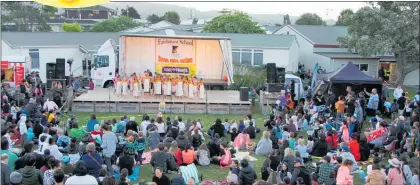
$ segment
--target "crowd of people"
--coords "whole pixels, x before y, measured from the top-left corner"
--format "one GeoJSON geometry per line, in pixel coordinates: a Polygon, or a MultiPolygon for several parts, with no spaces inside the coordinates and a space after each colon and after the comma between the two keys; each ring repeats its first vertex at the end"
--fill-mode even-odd
{"type": "Polygon", "coordinates": [[[115,93],[119,96],[133,96],[137,98],[140,96],[147,96],[151,95],[160,96],[173,96],[177,98],[189,98],[193,99],[196,98],[205,99],[205,90],[204,83],[203,79],[199,79],[195,77],[179,76],[173,76],[157,74],[156,72],[154,77],[150,71],[145,71],[144,75],[133,73],[130,77],[125,76],[121,76],[117,75],[114,79],[115,89],[115,93]]]}
{"type": "MultiPolygon", "coordinates": [[[[312,97],[308,91],[306,96],[298,101],[294,101],[294,91],[282,92],[278,100],[264,123],[259,123],[250,115],[246,115],[240,120],[217,119],[206,129],[200,119],[192,120],[188,119],[165,117],[160,113],[155,116],[144,115],[138,123],[135,117],[124,117],[99,121],[93,113],[86,125],[71,117],[61,127],[56,112],[59,106],[53,101],[37,102],[35,98],[29,98],[29,103],[20,109],[16,106],[3,106],[6,98],[2,99],[2,110],[9,109],[9,114],[3,114],[1,148],[2,172],[2,184],[45,184],[99,184],[108,185],[150,182],[157,185],[180,184],[196,185],[200,183],[206,185],[211,182],[206,180],[205,174],[200,175],[197,166],[209,166],[216,169],[214,165],[230,169],[223,183],[233,185],[295,184],[300,185],[350,185],[355,184],[353,176],[358,175],[365,184],[378,185],[398,185],[402,184],[419,185],[418,175],[420,151],[419,140],[420,134],[419,115],[420,91],[410,99],[399,85],[391,96],[385,84],[380,95],[376,89],[356,93],[348,86],[346,94],[336,96],[331,90],[326,93],[317,92],[312,97]],[[255,169],[255,161],[249,156],[239,158],[235,155],[244,152],[263,157],[262,169],[255,169]],[[138,179],[142,164],[152,166],[153,176],[149,179],[138,179]],[[367,165],[367,172],[360,170],[362,165],[367,165]],[[261,178],[257,180],[257,172],[261,173],[261,178]],[[259,141],[254,140],[261,134],[259,141]]],[[[128,93],[128,87],[119,86],[115,89],[128,93]]],[[[133,76],[132,80],[140,80],[133,76]]]]}

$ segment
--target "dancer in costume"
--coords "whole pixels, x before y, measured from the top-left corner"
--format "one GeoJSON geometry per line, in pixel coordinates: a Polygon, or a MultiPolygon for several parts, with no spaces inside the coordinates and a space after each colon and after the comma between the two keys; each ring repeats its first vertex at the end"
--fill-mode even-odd
{"type": "Polygon", "coordinates": [[[199,83],[198,80],[195,76],[193,79],[193,89],[194,97],[199,97],[199,93],[198,91],[199,85],[198,87],[199,83]]]}
{"type": "Polygon", "coordinates": [[[153,83],[155,95],[159,97],[162,95],[162,83],[161,78],[158,74],[154,79],[154,83],[153,83]]]}
{"type": "Polygon", "coordinates": [[[150,93],[150,82],[151,80],[148,73],[146,72],[145,72],[143,81],[144,89],[144,93],[150,93]]]}
{"type": "Polygon", "coordinates": [[[123,90],[122,91],[122,96],[124,96],[128,95],[128,80],[126,76],[125,75],[122,83],[123,90]]]}
{"type": "Polygon", "coordinates": [[[188,97],[192,99],[194,98],[194,88],[193,79],[191,78],[188,83],[188,97]]]}
{"type": "Polygon", "coordinates": [[[162,95],[166,95],[166,91],[167,77],[165,75],[161,75],[162,87],[162,95]]]}
{"type": "Polygon", "coordinates": [[[134,84],[136,79],[135,80],[136,76],[134,72],[130,77],[128,82],[130,91],[130,95],[133,95],[134,88],[134,84]]]}
{"type": "Polygon", "coordinates": [[[182,77],[179,76],[176,81],[177,82],[177,86],[176,95],[178,98],[182,98],[184,90],[183,92],[183,81],[182,77]]]}
{"type": "Polygon", "coordinates": [[[189,93],[188,89],[189,85],[189,81],[187,76],[185,76],[183,80],[183,93],[184,97],[188,98],[189,96],[188,92],[189,93]]]}
{"type": "Polygon", "coordinates": [[[121,96],[122,86],[122,80],[118,74],[115,80],[116,82],[116,92],[115,92],[117,96],[121,96]]]}
{"type": "Polygon", "coordinates": [[[203,79],[201,77],[199,84],[199,95],[200,99],[205,99],[205,88],[203,79]]]}
{"type": "Polygon", "coordinates": [[[133,82],[133,96],[136,98],[140,97],[139,96],[139,88],[140,84],[139,83],[139,78],[138,80],[137,76],[134,75],[133,82]]]}
{"type": "Polygon", "coordinates": [[[171,77],[171,81],[172,85],[171,83],[172,87],[172,95],[175,96],[176,96],[177,86],[177,77],[176,76],[172,78],[171,77]]]}
{"type": "Polygon", "coordinates": [[[143,92],[143,79],[140,73],[137,78],[139,86],[139,96],[143,96],[144,95],[143,92]]]}
{"type": "Polygon", "coordinates": [[[172,84],[170,76],[167,76],[166,81],[166,90],[165,95],[167,96],[171,96],[172,92],[172,84]]]}

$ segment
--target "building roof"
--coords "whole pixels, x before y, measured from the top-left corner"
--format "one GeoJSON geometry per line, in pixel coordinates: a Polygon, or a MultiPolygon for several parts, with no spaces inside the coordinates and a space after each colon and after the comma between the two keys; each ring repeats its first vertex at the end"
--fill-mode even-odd
{"type": "Polygon", "coordinates": [[[94,20],[79,19],[81,20],[67,19],[49,19],[48,21],[47,19],[47,24],[58,24],[71,23],[78,22],[80,24],[87,24],[92,25],[98,22],[94,20]]]}
{"type": "Polygon", "coordinates": [[[162,29],[158,30],[144,33],[141,34],[162,35],[175,35],[198,36],[205,36],[220,37],[224,37],[231,38],[233,47],[245,47],[276,48],[289,48],[296,39],[295,35],[282,35],[254,34],[247,34],[225,33],[200,33],[171,29],[162,29]]]}
{"type": "Polygon", "coordinates": [[[2,40],[6,41],[10,46],[25,47],[32,46],[36,47],[59,46],[79,46],[89,51],[96,51],[98,45],[102,45],[104,43],[109,39],[113,39],[118,44],[120,33],[116,32],[2,32],[2,40]]]}
{"type": "Polygon", "coordinates": [[[96,6],[87,7],[83,8],[67,8],[64,10],[91,10],[106,11],[114,11],[114,10],[100,5],[96,5],[96,6]]]}
{"type": "Polygon", "coordinates": [[[315,44],[328,45],[339,45],[337,38],[347,36],[347,26],[328,26],[306,25],[286,25],[288,26],[296,31],[301,34],[315,44]]]}
{"type": "Polygon", "coordinates": [[[261,26],[265,28],[265,30],[272,32],[270,33],[275,33],[276,32],[282,28],[282,26],[261,26]]]}
{"type": "Polygon", "coordinates": [[[374,56],[369,56],[365,57],[358,54],[350,53],[326,53],[318,52],[314,54],[316,54],[320,55],[333,59],[380,59],[380,57],[374,56]]]}

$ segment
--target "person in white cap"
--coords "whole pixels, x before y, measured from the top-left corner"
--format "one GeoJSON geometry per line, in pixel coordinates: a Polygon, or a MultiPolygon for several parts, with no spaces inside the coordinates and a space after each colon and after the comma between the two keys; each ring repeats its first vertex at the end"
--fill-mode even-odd
{"type": "Polygon", "coordinates": [[[10,183],[13,185],[21,184],[22,180],[22,175],[18,172],[12,172],[10,175],[10,183]]]}
{"type": "Polygon", "coordinates": [[[390,168],[388,172],[387,180],[387,184],[390,185],[400,185],[404,184],[404,175],[402,171],[400,165],[400,161],[396,158],[392,158],[394,159],[389,159],[388,161],[390,165],[390,168]]]}
{"type": "Polygon", "coordinates": [[[43,109],[47,111],[47,112],[51,111],[55,111],[59,109],[59,108],[55,102],[48,99],[47,99],[45,103],[44,104],[43,109]]]}

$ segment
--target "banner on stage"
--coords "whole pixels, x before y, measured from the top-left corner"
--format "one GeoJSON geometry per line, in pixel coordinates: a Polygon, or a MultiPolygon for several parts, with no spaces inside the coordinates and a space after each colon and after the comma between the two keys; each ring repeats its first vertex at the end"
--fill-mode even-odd
{"type": "Polygon", "coordinates": [[[180,39],[160,38],[156,38],[156,42],[155,57],[156,59],[155,64],[156,68],[156,72],[163,74],[185,75],[194,76],[196,75],[196,63],[195,58],[196,52],[195,54],[196,41],[192,39],[180,39]]]}

